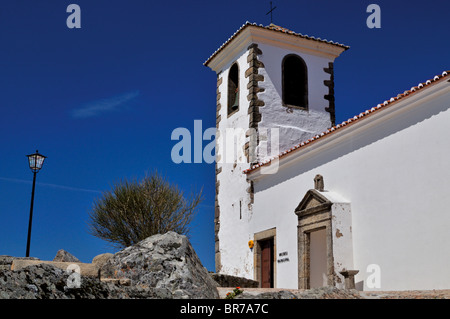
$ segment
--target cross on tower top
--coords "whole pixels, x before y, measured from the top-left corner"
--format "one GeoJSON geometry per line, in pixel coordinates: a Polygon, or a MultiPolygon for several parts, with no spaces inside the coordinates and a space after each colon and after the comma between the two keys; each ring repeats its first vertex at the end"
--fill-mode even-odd
{"type": "Polygon", "coordinates": [[[270,20],[271,20],[270,22],[272,25],[273,21],[273,17],[272,14],[274,9],[275,11],[276,7],[272,7],[272,1],[270,1],[270,11],[269,10],[266,14],[267,16],[270,12],[270,20]]]}

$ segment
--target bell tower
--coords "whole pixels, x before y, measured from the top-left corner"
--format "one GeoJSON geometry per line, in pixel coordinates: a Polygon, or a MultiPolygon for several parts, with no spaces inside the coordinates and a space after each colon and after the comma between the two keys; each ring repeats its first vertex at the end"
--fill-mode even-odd
{"type": "Polygon", "coordinates": [[[267,26],[252,24],[247,22],[207,59],[204,65],[216,72],[217,79],[216,126],[216,196],[215,211],[216,271],[232,275],[254,278],[254,257],[250,249],[242,244],[254,239],[255,230],[249,228],[249,222],[256,213],[252,211],[253,195],[253,186],[242,172],[254,164],[259,163],[281,152],[326,130],[334,125],[335,117],[333,64],[335,59],[349,47],[341,44],[304,35],[273,24],[267,26]]]}

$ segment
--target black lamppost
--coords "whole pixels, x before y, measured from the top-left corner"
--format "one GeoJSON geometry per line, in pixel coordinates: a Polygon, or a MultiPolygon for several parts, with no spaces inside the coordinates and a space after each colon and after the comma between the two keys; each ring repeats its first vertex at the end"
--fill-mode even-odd
{"type": "Polygon", "coordinates": [[[39,172],[43,165],[44,161],[47,157],[40,154],[39,154],[37,150],[36,149],[36,153],[28,155],[27,155],[29,163],[29,166],[33,173],[33,178],[32,191],[31,200],[30,213],[28,231],[27,245],[26,252],[26,257],[29,257],[30,245],[31,232],[33,211],[34,197],[35,190],[36,176],[37,172],[39,172]]]}

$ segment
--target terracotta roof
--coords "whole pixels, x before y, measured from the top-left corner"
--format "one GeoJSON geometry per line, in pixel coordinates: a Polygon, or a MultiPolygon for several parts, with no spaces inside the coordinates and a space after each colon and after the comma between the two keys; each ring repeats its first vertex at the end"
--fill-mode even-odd
{"type": "Polygon", "coordinates": [[[386,108],[391,105],[395,102],[422,89],[435,82],[441,81],[443,78],[449,77],[450,71],[444,71],[441,75],[437,75],[432,79],[428,80],[424,83],[420,83],[409,90],[405,91],[397,96],[385,101],[382,103],[345,121],[340,124],[338,124],[322,133],[316,135],[310,139],[304,141],[281,153],[261,163],[259,163],[244,171],[245,174],[248,174],[256,170],[261,167],[269,164],[272,160],[279,159],[290,154],[294,151],[298,149],[302,149],[307,146],[316,141],[322,139],[331,133],[344,128],[349,124],[363,119],[368,115],[386,108]]]}
{"type": "Polygon", "coordinates": [[[231,42],[235,38],[247,27],[252,26],[265,29],[288,34],[299,37],[320,42],[338,46],[344,48],[345,50],[349,49],[349,46],[335,42],[324,39],[316,38],[312,36],[304,35],[276,25],[271,23],[269,26],[264,26],[261,24],[251,23],[247,21],[246,23],[242,25],[240,29],[239,29],[212,54],[204,63],[205,66],[207,66],[211,60],[231,42]]]}

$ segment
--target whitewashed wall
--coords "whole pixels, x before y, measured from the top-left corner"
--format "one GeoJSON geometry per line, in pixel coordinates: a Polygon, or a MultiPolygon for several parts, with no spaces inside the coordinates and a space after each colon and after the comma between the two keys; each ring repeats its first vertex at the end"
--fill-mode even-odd
{"type": "Polygon", "coordinates": [[[450,195],[450,172],[448,161],[450,154],[450,101],[448,85],[447,89],[430,97],[421,93],[417,99],[412,98],[398,104],[407,105],[396,113],[385,109],[378,114],[389,114],[380,120],[363,119],[367,124],[343,129],[341,133],[347,132],[344,138],[326,144],[328,137],[304,150],[299,151],[304,153],[295,161],[281,167],[277,174],[262,176],[255,181],[255,203],[253,209],[254,218],[250,221],[249,234],[277,226],[277,251],[288,251],[290,262],[277,265],[277,286],[287,288],[297,288],[297,218],[294,211],[306,192],[312,188],[315,175],[320,174],[324,177],[325,189],[339,194],[351,202],[354,268],[361,272],[354,278],[358,289],[371,290],[441,289],[450,287],[449,265],[450,261],[450,195]],[[370,264],[380,265],[381,274],[381,288],[371,288],[366,285],[371,274],[367,269],[370,264]]]}

